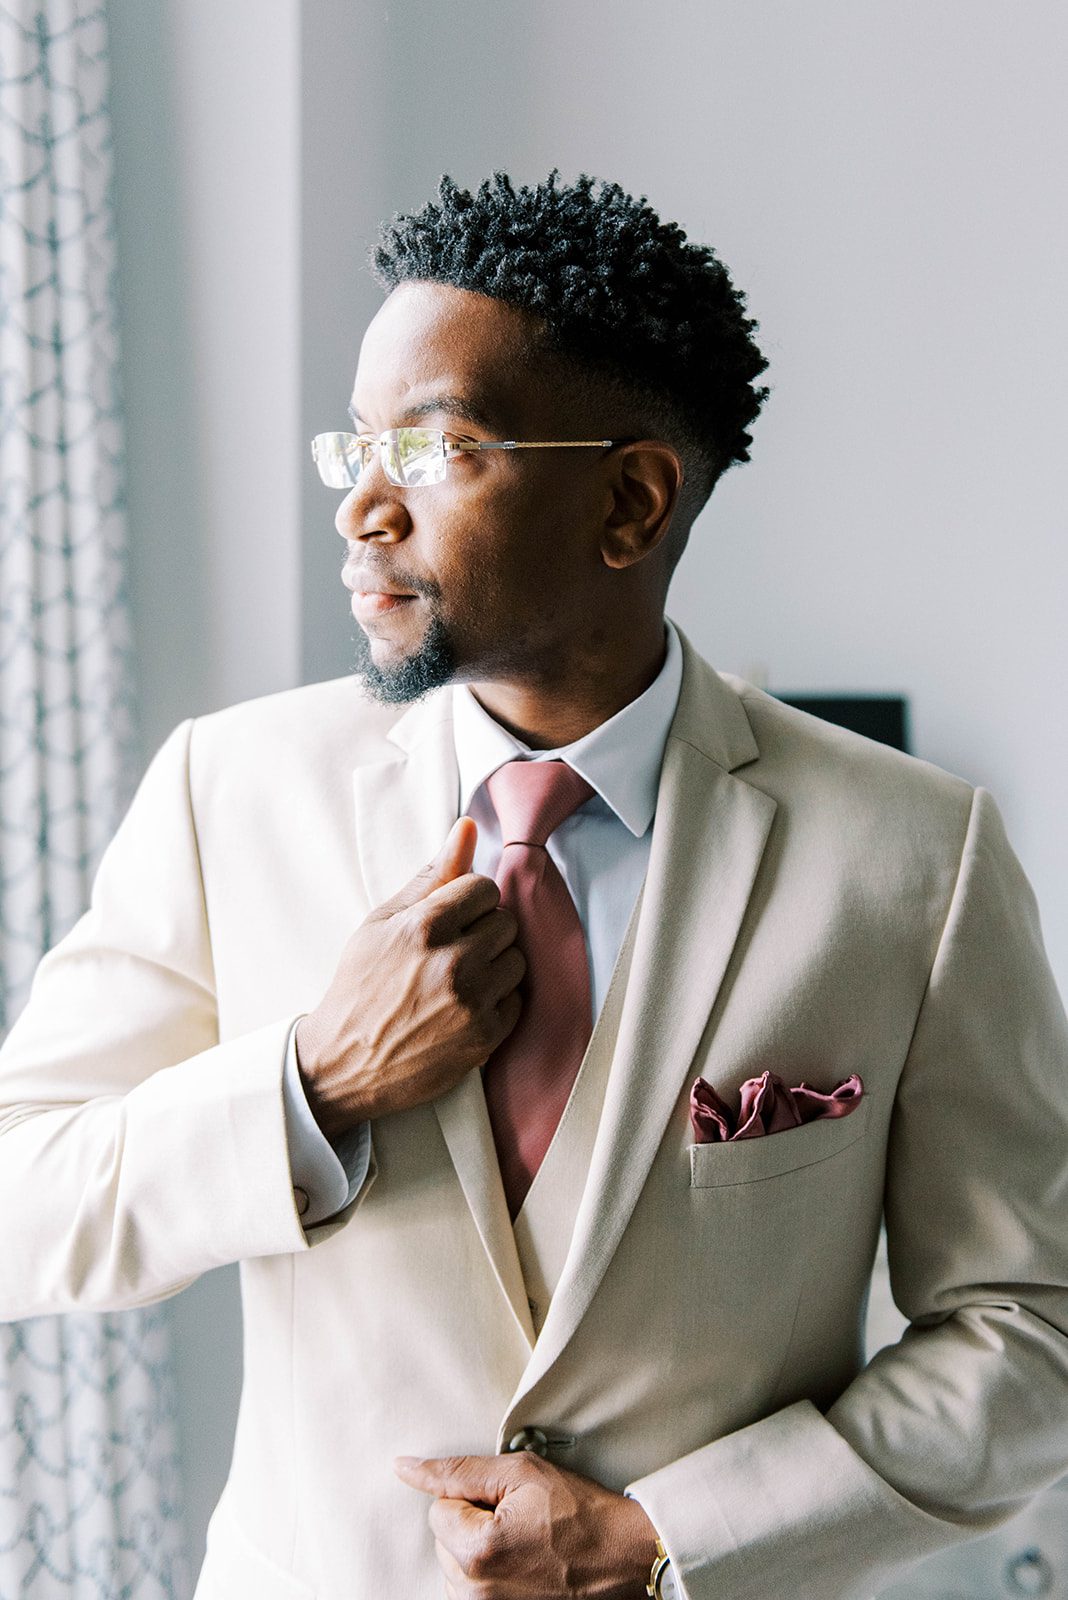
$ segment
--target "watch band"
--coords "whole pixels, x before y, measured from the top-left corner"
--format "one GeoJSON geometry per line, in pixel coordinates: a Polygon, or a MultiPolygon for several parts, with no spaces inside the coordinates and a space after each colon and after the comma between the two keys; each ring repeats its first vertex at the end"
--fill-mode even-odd
{"type": "Polygon", "coordinates": [[[670,1566],[670,1559],[659,1537],[656,1538],[656,1553],[647,1586],[647,1595],[653,1600],[664,1600],[662,1585],[663,1575],[670,1566]]]}

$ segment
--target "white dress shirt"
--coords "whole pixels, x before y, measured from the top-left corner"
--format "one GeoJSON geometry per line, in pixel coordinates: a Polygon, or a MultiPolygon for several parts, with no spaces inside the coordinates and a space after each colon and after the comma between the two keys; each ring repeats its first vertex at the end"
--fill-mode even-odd
{"type": "MultiPolygon", "coordinates": [[[[512,759],[565,760],[597,792],[553,833],[546,846],[572,896],[585,934],[594,1021],[600,1010],[647,866],[663,753],[681,687],[682,655],[676,629],[666,620],[666,655],[660,673],[646,691],[601,725],[566,747],[535,752],[493,720],[466,685],[454,687],[454,735],[459,777],[459,810],[479,825],[472,871],[495,878],[502,848],[499,823],[485,784],[494,771],[512,759]]],[[[300,1082],[293,1027],[288,1038],[283,1085],[292,1182],[309,1197],[300,1219],[306,1228],[338,1212],[355,1196],[366,1177],[370,1155],[370,1123],[361,1123],[331,1144],[317,1125],[300,1082]]]]}

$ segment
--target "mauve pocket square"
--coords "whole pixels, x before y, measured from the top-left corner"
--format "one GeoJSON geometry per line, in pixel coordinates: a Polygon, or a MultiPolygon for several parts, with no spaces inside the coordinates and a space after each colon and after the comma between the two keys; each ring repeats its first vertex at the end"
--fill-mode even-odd
{"type": "Polygon", "coordinates": [[[774,1072],[766,1072],[743,1083],[740,1090],[740,1107],[737,1118],[712,1085],[699,1076],[692,1085],[690,1101],[691,1122],[696,1143],[724,1142],[776,1133],[816,1120],[846,1116],[859,1102],[864,1092],[861,1078],[856,1073],[843,1080],[828,1094],[810,1088],[804,1083],[790,1088],[774,1072]]]}

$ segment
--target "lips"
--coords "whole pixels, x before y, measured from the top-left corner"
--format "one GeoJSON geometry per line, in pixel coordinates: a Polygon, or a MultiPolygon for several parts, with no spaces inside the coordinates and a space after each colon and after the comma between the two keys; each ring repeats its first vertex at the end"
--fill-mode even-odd
{"type": "Polygon", "coordinates": [[[357,590],[353,593],[351,608],[357,618],[371,618],[401,609],[416,597],[410,594],[397,594],[390,591],[363,591],[357,590]]]}
{"type": "Polygon", "coordinates": [[[405,591],[372,576],[355,573],[342,573],[343,581],[352,592],[351,611],[356,620],[362,623],[385,617],[401,610],[417,597],[409,591],[405,591]]]}
{"type": "Polygon", "coordinates": [[[368,594],[377,593],[397,597],[411,597],[412,591],[401,589],[395,584],[385,580],[372,571],[346,566],[341,573],[343,583],[352,593],[368,594]]]}
{"type": "Polygon", "coordinates": [[[375,579],[359,577],[355,577],[350,581],[347,577],[344,581],[351,591],[358,594],[380,594],[388,597],[399,598],[411,598],[411,591],[405,591],[375,579]]]}
{"type": "Polygon", "coordinates": [[[404,589],[374,572],[356,567],[344,567],[341,574],[343,583],[352,593],[351,608],[354,617],[361,622],[368,622],[398,612],[418,597],[417,593],[404,589]]]}

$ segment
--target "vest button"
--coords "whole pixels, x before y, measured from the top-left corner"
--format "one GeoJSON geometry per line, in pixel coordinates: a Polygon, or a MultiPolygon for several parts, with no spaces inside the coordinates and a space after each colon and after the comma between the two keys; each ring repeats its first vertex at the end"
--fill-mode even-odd
{"type": "Polygon", "coordinates": [[[547,1436],[540,1428],[529,1426],[524,1428],[511,1437],[505,1447],[506,1451],[511,1452],[525,1451],[543,1457],[547,1457],[549,1450],[549,1441],[547,1436]]]}

